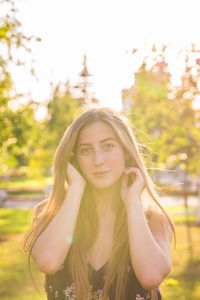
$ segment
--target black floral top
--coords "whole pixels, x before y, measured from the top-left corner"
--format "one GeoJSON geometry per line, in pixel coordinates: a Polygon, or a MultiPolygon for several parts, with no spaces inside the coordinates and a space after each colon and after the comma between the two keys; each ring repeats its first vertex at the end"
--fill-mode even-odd
{"type": "MultiPolygon", "coordinates": [[[[71,277],[67,272],[66,264],[63,265],[55,274],[51,275],[46,275],[45,282],[45,288],[48,300],[75,300],[74,289],[74,285],[71,277]]],[[[133,270],[131,263],[129,263],[127,268],[128,276],[127,275],[126,291],[125,300],[150,300],[151,298],[149,291],[143,288],[137,279],[133,270]]],[[[91,290],[91,296],[89,300],[101,300],[102,298],[104,281],[105,277],[105,270],[106,264],[96,271],[89,262],[89,279],[91,290]]],[[[113,284],[109,294],[108,300],[115,300],[115,289],[113,284]]],[[[161,300],[161,296],[159,288],[157,290],[158,300],[161,300]]]]}

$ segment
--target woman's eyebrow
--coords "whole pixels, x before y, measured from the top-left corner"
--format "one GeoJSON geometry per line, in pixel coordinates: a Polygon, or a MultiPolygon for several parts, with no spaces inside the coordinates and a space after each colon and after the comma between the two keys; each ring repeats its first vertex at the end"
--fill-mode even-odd
{"type": "Polygon", "coordinates": [[[106,138],[99,142],[101,143],[105,142],[109,140],[112,140],[117,141],[117,139],[113,137],[110,137],[106,138]]]}
{"type": "MultiPolygon", "coordinates": [[[[117,139],[113,137],[108,137],[100,141],[100,143],[103,143],[109,140],[112,140],[117,141],[117,139]]],[[[77,145],[78,147],[91,145],[91,143],[81,143],[77,145]]]]}

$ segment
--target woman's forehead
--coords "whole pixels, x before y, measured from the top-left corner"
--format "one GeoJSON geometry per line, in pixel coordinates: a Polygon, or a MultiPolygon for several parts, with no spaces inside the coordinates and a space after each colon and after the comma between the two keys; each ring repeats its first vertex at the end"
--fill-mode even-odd
{"type": "Polygon", "coordinates": [[[114,131],[111,126],[107,123],[102,121],[97,121],[97,122],[90,124],[85,127],[81,129],[78,137],[77,144],[99,142],[110,137],[111,138],[115,138],[117,141],[117,137],[114,131]]]}

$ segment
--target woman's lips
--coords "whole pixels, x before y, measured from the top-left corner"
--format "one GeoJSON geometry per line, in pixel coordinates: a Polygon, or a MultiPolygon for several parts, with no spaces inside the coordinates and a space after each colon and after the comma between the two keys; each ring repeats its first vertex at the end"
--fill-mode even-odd
{"type": "Polygon", "coordinates": [[[102,172],[98,171],[100,172],[94,172],[94,175],[100,177],[102,177],[106,175],[109,171],[100,171],[102,172]]]}

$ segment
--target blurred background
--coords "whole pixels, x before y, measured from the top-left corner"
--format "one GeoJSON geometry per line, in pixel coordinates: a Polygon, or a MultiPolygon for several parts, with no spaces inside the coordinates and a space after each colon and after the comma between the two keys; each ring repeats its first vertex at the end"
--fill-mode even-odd
{"type": "MultiPolygon", "coordinates": [[[[161,202],[174,219],[177,236],[176,249],[172,251],[173,266],[172,271],[161,285],[163,299],[200,300],[200,115],[200,20],[198,14],[198,1],[189,0],[179,1],[130,1],[52,0],[0,0],[0,299],[5,300],[24,300],[41,299],[33,287],[27,269],[27,260],[21,249],[21,241],[29,225],[31,210],[37,203],[49,195],[52,183],[51,168],[54,152],[66,128],[85,108],[100,104],[108,106],[124,113],[128,118],[139,143],[149,171],[155,183],[160,188],[161,202]]],[[[33,264],[33,272],[44,299],[43,286],[43,276],[33,264]]]]}

